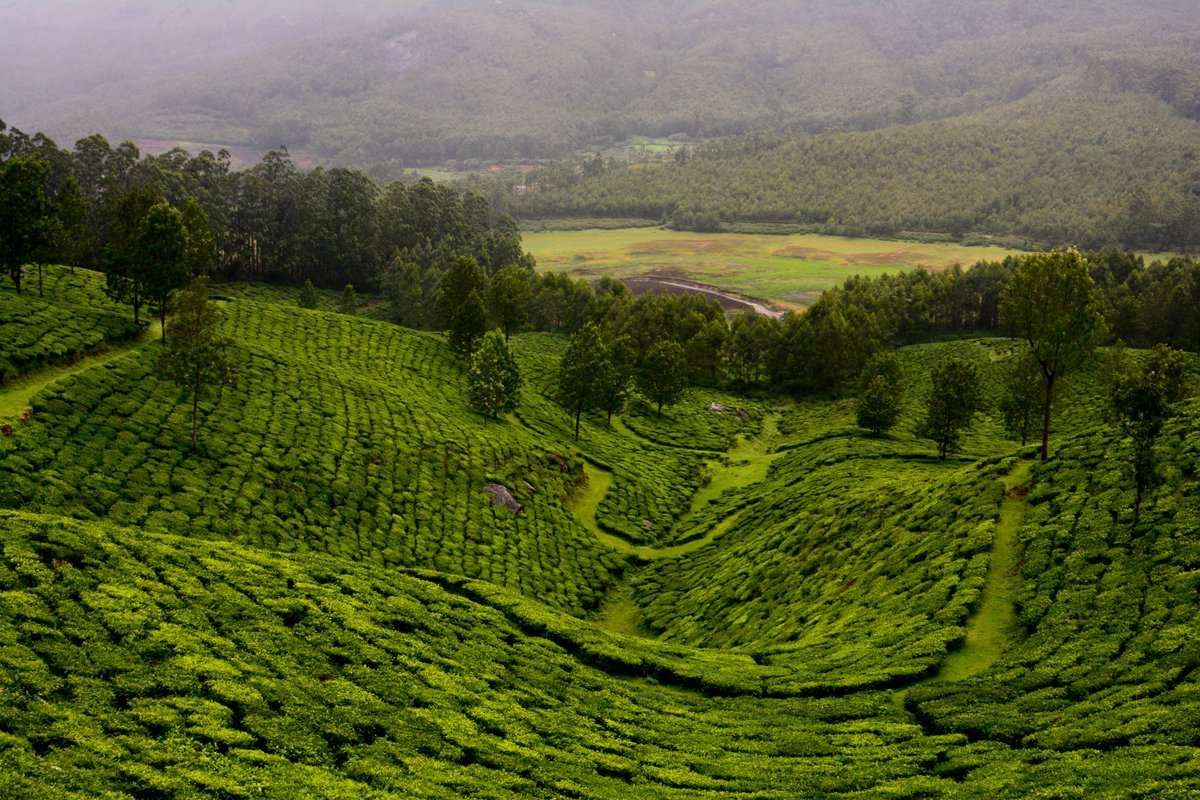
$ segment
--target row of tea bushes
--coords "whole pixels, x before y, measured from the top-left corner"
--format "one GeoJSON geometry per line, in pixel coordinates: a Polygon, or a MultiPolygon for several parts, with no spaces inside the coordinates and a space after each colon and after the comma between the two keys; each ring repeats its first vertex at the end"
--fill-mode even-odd
{"type": "Polygon", "coordinates": [[[302,343],[320,336],[320,325],[301,329],[297,343],[284,347],[286,323],[297,318],[337,316],[266,308],[256,324],[264,333],[247,332],[249,314],[234,315],[233,330],[240,335],[240,379],[214,402],[204,402],[200,453],[189,453],[190,411],[171,385],[159,382],[152,372],[153,348],[61,382],[36,398],[34,422],[0,445],[0,504],[56,512],[208,538],[225,538],[273,550],[323,553],[390,566],[424,566],[495,581],[577,614],[595,606],[624,562],[597,542],[562,505],[574,484],[568,458],[518,426],[490,424],[444,397],[455,368],[438,339],[363,320],[327,335],[345,336],[344,361],[306,358],[302,343]],[[526,508],[519,518],[492,503],[481,487],[493,480],[507,481],[526,508]],[[357,357],[371,344],[396,358],[371,374],[357,357]],[[409,382],[390,380],[390,369],[422,376],[409,382]],[[361,328],[367,341],[353,338],[361,328]]]}
{"type": "MultiPolygon", "coordinates": [[[[0,794],[14,797],[81,798],[463,798],[795,798],[1152,797],[1183,800],[1200,784],[1200,764],[1193,746],[1160,744],[1065,752],[923,729],[883,691],[820,698],[722,697],[621,677],[617,658],[633,664],[635,642],[616,636],[603,654],[574,645],[584,624],[538,610],[537,605],[484,583],[376,568],[323,556],[276,554],[234,544],[195,540],[17,512],[0,512],[0,794]]],[[[641,651],[686,671],[690,655],[645,643],[641,651]]],[[[713,654],[711,676],[741,662],[754,669],[741,655],[713,654]]]]}
{"type": "Polygon", "coordinates": [[[908,702],[936,728],[1001,739],[1017,745],[1061,749],[1104,749],[1173,745],[1197,746],[1200,723],[1200,635],[1195,622],[1200,594],[1200,481],[1195,469],[1200,450],[1199,406],[1192,404],[1185,415],[1169,423],[1159,445],[1169,483],[1148,499],[1138,527],[1132,527],[1132,488],[1123,468],[1123,445],[1105,436],[1084,436],[1071,443],[1036,471],[1022,530],[1024,587],[1015,605],[1024,638],[998,665],[969,683],[936,685],[913,690],[908,702]]]}
{"type": "Polygon", "coordinates": [[[44,266],[43,271],[44,297],[38,297],[36,276],[29,276],[20,295],[7,281],[0,288],[0,386],[23,373],[42,366],[72,361],[105,345],[129,339],[141,333],[145,325],[135,325],[130,310],[109,300],[102,292],[101,274],[80,269],[74,271],[62,266],[44,266]]]}
{"type": "Polygon", "coordinates": [[[666,640],[704,647],[739,648],[764,665],[788,667],[787,675],[767,683],[775,691],[804,691],[894,684],[929,673],[963,635],[963,626],[983,587],[1001,492],[999,478],[1009,465],[960,468],[912,453],[913,443],[848,434],[820,436],[814,444],[792,447],[778,458],[767,478],[721,506],[735,515],[720,538],[684,559],[658,561],[638,573],[633,586],[648,627],[666,640]]]}
{"type": "Polygon", "coordinates": [[[0,515],[0,703],[0,790],[49,796],[166,797],[562,797],[775,797],[841,794],[916,778],[966,740],[960,736],[927,736],[881,697],[828,700],[721,698],[629,682],[582,663],[549,639],[513,627],[503,614],[416,577],[316,556],[291,556],[16,513],[0,515]]]}

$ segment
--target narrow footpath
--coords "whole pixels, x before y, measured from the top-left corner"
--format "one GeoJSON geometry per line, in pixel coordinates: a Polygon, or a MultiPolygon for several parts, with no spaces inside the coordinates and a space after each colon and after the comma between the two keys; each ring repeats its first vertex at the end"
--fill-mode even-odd
{"type": "Polygon", "coordinates": [[[153,320],[146,332],[131,340],[106,346],[101,350],[74,363],[49,366],[34,370],[21,376],[8,385],[0,389],[0,423],[11,422],[19,418],[23,411],[28,408],[32,399],[42,390],[65,377],[107,364],[161,337],[161,326],[158,320],[153,320]]]}
{"type": "Polygon", "coordinates": [[[1026,505],[1025,497],[1032,471],[1033,461],[1023,461],[1003,479],[1006,492],[1001,504],[986,582],[978,608],[968,621],[966,639],[962,648],[950,654],[933,680],[940,681],[958,681],[979,674],[998,662],[1015,636],[1017,629],[1015,601],[1020,588],[1019,566],[1021,559],[1019,532],[1026,505]]]}

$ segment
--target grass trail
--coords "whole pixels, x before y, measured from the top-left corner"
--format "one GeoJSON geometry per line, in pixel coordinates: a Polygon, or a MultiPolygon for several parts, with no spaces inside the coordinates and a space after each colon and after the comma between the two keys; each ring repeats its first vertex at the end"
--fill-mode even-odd
{"type": "Polygon", "coordinates": [[[994,664],[1002,657],[1017,627],[1014,600],[1019,589],[1018,580],[1021,551],[1018,533],[1025,508],[1024,489],[1030,478],[1033,461],[1022,461],[1005,479],[1006,494],[1001,504],[986,582],[978,609],[968,622],[965,645],[947,657],[935,679],[939,681],[957,681],[979,674],[994,664]]]}
{"type": "MultiPolygon", "coordinates": [[[[584,470],[587,479],[583,489],[572,499],[571,508],[581,523],[605,545],[622,553],[644,560],[675,558],[691,553],[723,534],[740,515],[740,511],[730,515],[714,526],[703,536],[671,546],[655,547],[633,544],[625,539],[603,530],[596,521],[596,512],[601,501],[613,482],[612,472],[585,461],[584,470]]],[[[712,480],[694,495],[688,513],[694,513],[728,492],[739,490],[765,479],[770,463],[778,455],[771,451],[778,436],[778,420],[781,414],[777,412],[770,415],[764,420],[762,433],[755,437],[741,440],[728,454],[729,465],[719,464],[712,480]]]]}
{"type": "Polygon", "coordinates": [[[24,410],[28,408],[33,397],[47,387],[67,376],[109,363],[161,336],[161,324],[157,319],[152,321],[147,331],[134,340],[113,345],[108,345],[72,364],[63,364],[45,367],[25,374],[0,390],[0,422],[7,422],[17,419],[24,410]]]}

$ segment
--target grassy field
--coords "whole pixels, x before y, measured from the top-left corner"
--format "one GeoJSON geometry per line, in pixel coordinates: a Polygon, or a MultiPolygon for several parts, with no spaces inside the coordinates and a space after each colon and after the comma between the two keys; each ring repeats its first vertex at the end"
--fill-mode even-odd
{"type": "Polygon", "coordinates": [[[781,308],[801,308],[815,301],[820,292],[837,286],[853,275],[874,275],[924,267],[937,271],[958,264],[967,267],[981,260],[998,260],[1013,252],[994,247],[861,239],[815,235],[772,236],[768,235],[708,234],[644,228],[638,229],[534,232],[523,235],[524,246],[536,257],[539,270],[568,273],[591,278],[606,275],[621,277],[650,274],[684,278],[771,301],[781,308]]]}

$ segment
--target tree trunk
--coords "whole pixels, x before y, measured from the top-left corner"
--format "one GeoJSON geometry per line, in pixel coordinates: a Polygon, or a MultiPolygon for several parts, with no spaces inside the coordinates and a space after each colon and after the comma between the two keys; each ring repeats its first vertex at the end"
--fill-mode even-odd
{"type": "Polygon", "coordinates": [[[1136,487],[1134,512],[1133,527],[1136,528],[1140,519],[1140,507],[1142,502],[1143,488],[1140,480],[1138,480],[1136,487]]]}
{"type": "Polygon", "coordinates": [[[192,427],[191,450],[194,453],[197,449],[198,406],[198,402],[199,392],[193,392],[193,404],[192,427]]]}
{"type": "Polygon", "coordinates": [[[38,284],[39,298],[44,298],[43,283],[43,271],[42,264],[38,262],[38,284]]]}
{"type": "Polygon", "coordinates": [[[165,331],[166,331],[165,325],[166,309],[166,298],[165,296],[161,298],[160,315],[160,323],[162,343],[165,345],[166,341],[165,331]]]}
{"type": "Polygon", "coordinates": [[[581,414],[581,409],[577,409],[575,418],[575,422],[574,437],[577,442],[579,438],[580,420],[581,414]]]}
{"type": "Polygon", "coordinates": [[[1041,458],[1042,463],[1048,461],[1048,439],[1050,427],[1054,377],[1053,375],[1046,375],[1046,388],[1044,401],[1041,458]]]}

